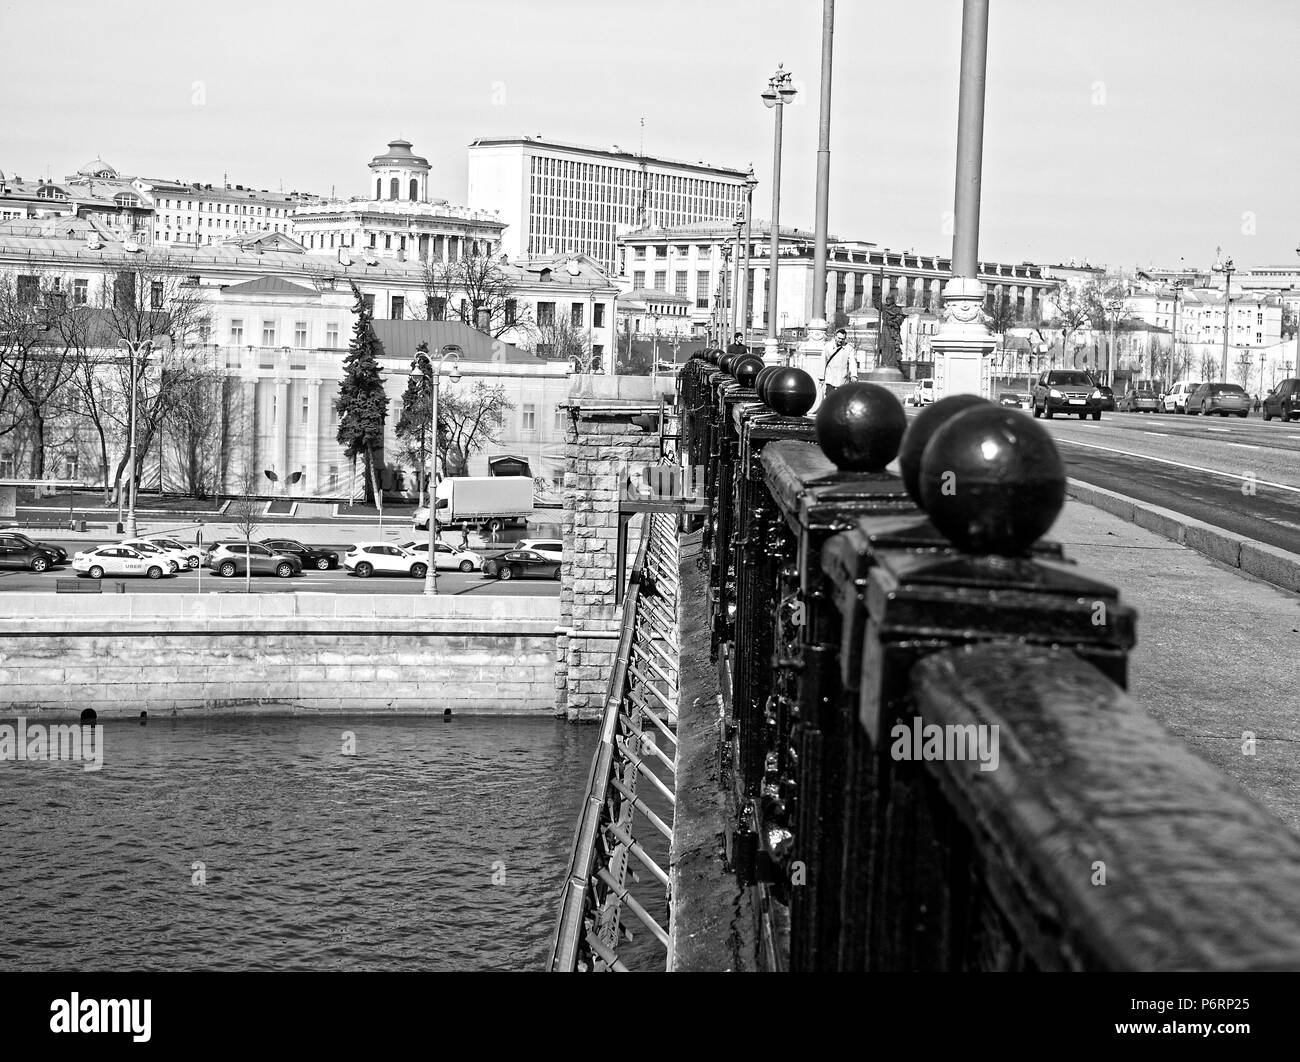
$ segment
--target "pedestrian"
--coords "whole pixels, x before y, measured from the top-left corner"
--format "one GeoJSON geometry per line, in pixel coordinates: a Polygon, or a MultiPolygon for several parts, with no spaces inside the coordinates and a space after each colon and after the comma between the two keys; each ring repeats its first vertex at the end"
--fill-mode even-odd
{"type": "Polygon", "coordinates": [[[467,525],[462,525],[461,532],[461,546],[462,550],[469,550],[469,538],[467,525]]]}
{"type": "Polygon", "coordinates": [[[842,328],[836,331],[833,339],[828,341],[823,348],[822,385],[822,399],[828,398],[834,390],[845,383],[858,380],[858,350],[849,343],[846,330],[842,328]]]}
{"type": "Polygon", "coordinates": [[[1259,412],[1261,408],[1262,404],[1260,396],[1257,393],[1254,397],[1254,411],[1259,412]]]}
{"type": "Polygon", "coordinates": [[[743,333],[737,330],[734,334],[732,343],[727,348],[726,353],[730,354],[741,355],[748,353],[748,347],[743,341],[743,333]]]}

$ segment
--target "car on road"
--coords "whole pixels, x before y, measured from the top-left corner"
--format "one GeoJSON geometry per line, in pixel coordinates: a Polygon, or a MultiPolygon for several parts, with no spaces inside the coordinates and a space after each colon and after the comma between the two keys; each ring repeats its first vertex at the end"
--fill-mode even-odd
{"type": "Polygon", "coordinates": [[[1112,388],[1100,382],[1096,377],[1089,374],[1096,388],[1101,394],[1101,410],[1112,412],[1116,411],[1116,401],[1112,388]]]}
{"type": "Polygon", "coordinates": [[[1247,416],[1252,403],[1250,397],[1241,385],[1223,382],[1208,382],[1202,384],[1187,397],[1187,413],[1194,415],[1199,413],[1207,416],[1215,412],[1220,416],[1235,415],[1243,418],[1247,416]]]}
{"type": "Polygon", "coordinates": [[[7,567],[23,567],[42,572],[45,568],[33,568],[30,563],[18,563],[17,558],[22,551],[31,551],[33,560],[37,553],[43,554],[48,562],[44,567],[55,567],[67,564],[69,559],[67,552],[63,547],[50,543],[32,540],[28,535],[16,530],[7,530],[0,533],[0,544],[17,551],[8,555],[15,559],[7,567]]]}
{"type": "MultiPolygon", "coordinates": [[[[467,573],[482,569],[483,559],[479,553],[457,547],[439,540],[435,545],[436,566],[438,570],[457,570],[467,573]]],[[[428,556],[428,540],[410,540],[399,544],[399,548],[423,558],[428,556]]]]}
{"type": "Polygon", "coordinates": [[[21,535],[8,533],[0,535],[0,568],[28,570],[38,573],[42,573],[54,567],[59,563],[49,549],[35,543],[21,535]]]}
{"type": "Polygon", "coordinates": [[[1032,408],[1032,395],[1028,393],[1009,391],[1003,391],[999,393],[998,399],[999,405],[1008,407],[1028,409],[1032,408]]]}
{"type": "Polygon", "coordinates": [[[514,548],[518,550],[530,550],[538,553],[548,559],[558,561],[563,560],[563,545],[560,539],[523,539],[516,543],[514,548]]]}
{"type": "Polygon", "coordinates": [[[351,545],[343,561],[344,568],[360,578],[367,578],[374,574],[399,574],[423,580],[429,569],[425,558],[392,543],[372,542],[363,542],[351,545]]]}
{"type": "Polygon", "coordinates": [[[306,545],[295,540],[281,538],[261,540],[261,544],[274,552],[296,556],[301,562],[303,569],[311,568],[323,571],[337,569],[340,563],[340,558],[336,552],[306,545]]]}
{"type": "Polygon", "coordinates": [[[123,541],[117,544],[145,554],[160,556],[168,565],[173,575],[190,567],[188,558],[183,549],[173,549],[166,547],[161,543],[150,539],[137,538],[123,541]]]}
{"type": "Polygon", "coordinates": [[[1174,384],[1161,398],[1161,410],[1165,413],[1184,414],[1188,412],[1187,401],[1190,394],[1198,388],[1199,382],[1180,381],[1174,384]]]}
{"type": "Polygon", "coordinates": [[[545,557],[539,551],[527,549],[514,549],[486,561],[483,567],[484,577],[493,577],[503,580],[528,576],[533,576],[558,580],[561,576],[561,561],[545,557]]]}
{"type": "Polygon", "coordinates": [[[1118,411],[1135,413],[1140,412],[1158,413],[1160,409],[1160,401],[1154,392],[1149,390],[1129,390],[1120,399],[1117,406],[1118,411]]]}
{"type": "Polygon", "coordinates": [[[1102,405],[1102,393],[1086,372],[1075,370],[1050,370],[1042,372],[1033,391],[1033,411],[1035,417],[1045,416],[1050,419],[1055,413],[1077,414],[1081,420],[1090,415],[1094,421],[1101,419],[1102,405]]]}
{"type": "Polygon", "coordinates": [[[296,556],[276,552],[257,542],[235,541],[216,544],[208,557],[207,565],[215,574],[225,577],[248,574],[257,575],[274,575],[281,578],[289,578],[302,572],[302,563],[296,556]]]}
{"type": "Polygon", "coordinates": [[[76,553],[71,564],[74,570],[98,580],[106,575],[141,576],[156,580],[168,575],[174,575],[165,557],[155,551],[142,551],[123,544],[111,544],[76,553]]]}
{"type": "Polygon", "coordinates": [[[933,403],[935,394],[934,387],[934,379],[922,379],[917,382],[910,400],[910,404],[920,406],[933,403]]]}
{"type": "Polygon", "coordinates": [[[175,537],[156,535],[148,536],[142,536],[143,540],[150,542],[179,555],[185,562],[185,567],[196,569],[203,563],[204,550],[199,546],[185,543],[175,537]]]}
{"type": "Polygon", "coordinates": [[[1300,417],[1300,379],[1288,378],[1277,384],[1262,400],[1261,406],[1264,420],[1268,421],[1277,416],[1285,424],[1293,417],[1300,417]]]}

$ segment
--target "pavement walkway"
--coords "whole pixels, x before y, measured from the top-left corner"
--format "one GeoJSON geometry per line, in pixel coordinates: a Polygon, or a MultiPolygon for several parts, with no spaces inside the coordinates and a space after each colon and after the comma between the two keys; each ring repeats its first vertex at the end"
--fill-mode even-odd
{"type": "Polygon", "coordinates": [[[1168,730],[1242,786],[1294,830],[1300,830],[1300,700],[1296,680],[1300,648],[1300,597],[1092,506],[1070,498],[1049,537],[1062,542],[1066,553],[1088,574],[1117,585],[1125,603],[1137,610],[1137,642],[1129,661],[1129,694],[1168,730]],[[1255,755],[1242,752],[1246,732],[1255,734],[1255,755]]]}

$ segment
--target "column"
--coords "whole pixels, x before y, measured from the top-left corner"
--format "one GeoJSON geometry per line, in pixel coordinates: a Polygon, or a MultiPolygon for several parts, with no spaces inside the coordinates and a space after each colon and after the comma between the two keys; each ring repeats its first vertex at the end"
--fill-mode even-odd
{"type": "Polygon", "coordinates": [[[242,492],[243,482],[246,473],[261,474],[257,467],[257,417],[256,402],[257,386],[256,369],[246,365],[242,385],[240,418],[243,426],[243,444],[240,448],[240,459],[234,470],[234,484],[236,492],[242,492]]]}
{"type": "Polygon", "coordinates": [[[275,421],[273,425],[274,435],[275,470],[280,480],[280,490],[284,490],[287,476],[290,470],[288,463],[288,439],[291,415],[289,408],[289,380],[285,377],[278,375],[275,379],[275,421]]]}
{"type": "Polygon", "coordinates": [[[322,493],[320,479],[319,456],[320,434],[320,398],[323,381],[320,377],[307,380],[307,395],[308,401],[305,431],[306,435],[306,470],[303,486],[303,493],[318,495],[322,493]]]}

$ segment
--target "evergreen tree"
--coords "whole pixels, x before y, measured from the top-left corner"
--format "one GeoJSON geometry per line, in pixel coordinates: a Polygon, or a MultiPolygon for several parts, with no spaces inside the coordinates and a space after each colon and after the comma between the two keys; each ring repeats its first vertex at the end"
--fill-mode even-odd
{"type": "Polygon", "coordinates": [[[388,402],[383,386],[382,371],[378,361],[380,345],[373,329],[372,316],[357,286],[354,282],[351,286],[356,302],[353,310],[357,317],[349,352],[344,361],[344,375],[336,405],[340,420],[337,438],[348,459],[354,461],[360,456],[364,463],[367,502],[374,504],[378,496],[381,504],[379,470],[388,402]]]}
{"type": "MultiPolygon", "coordinates": [[[[395,430],[396,436],[405,443],[398,457],[414,465],[421,471],[421,491],[430,466],[431,441],[428,437],[431,411],[431,388],[428,375],[418,376],[413,374],[408,379],[407,386],[402,397],[402,408],[395,430]]],[[[416,350],[427,355],[427,343],[421,341],[416,350]]]]}

